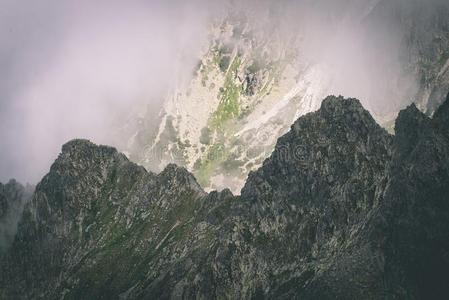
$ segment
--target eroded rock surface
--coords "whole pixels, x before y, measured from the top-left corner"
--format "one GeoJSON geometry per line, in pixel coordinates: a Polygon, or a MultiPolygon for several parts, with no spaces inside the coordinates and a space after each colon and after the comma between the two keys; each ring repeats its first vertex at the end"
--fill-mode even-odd
{"type": "Polygon", "coordinates": [[[113,148],[95,145],[85,140],[74,140],[64,145],[60,155],[36,189],[32,201],[27,205],[11,250],[0,259],[0,295],[4,298],[85,299],[224,298],[375,299],[436,299],[449,293],[449,146],[448,101],[430,119],[413,105],[401,112],[396,122],[396,133],[393,137],[380,127],[356,99],[327,97],[319,110],[299,118],[288,133],[279,139],[273,153],[256,172],[251,172],[240,197],[228,191],[205,193],[187,170],[170,164],[159,174],[154,174],[131,162],[113,148]]]}

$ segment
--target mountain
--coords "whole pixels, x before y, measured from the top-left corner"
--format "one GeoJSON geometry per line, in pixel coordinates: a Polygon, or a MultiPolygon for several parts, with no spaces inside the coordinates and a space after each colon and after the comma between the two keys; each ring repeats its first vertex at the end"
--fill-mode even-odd
{"type": "Polygon", "coordinates": [[[0,252],[6,251],[13,241],[17,229],[17,225],[23,210],[24,206],[30,199],[33,192],[33,187],[29,185],[25,187],[16,181],[12,179],[7,183],[5,184],[0,183],[0,252]]]}
{"type": "Polygon", "coordinates": [[[12,248],[0,258],[0,299],[107,299],[208,298],[393,299],[437,299],[447,296],[449,272],[449,129],[447,120],[449,99],[430,118],[411,105],[401,112],[396,120],[394,136],[379,126],[358,100],[332,96],[325,99],[318,110],[299,118],[277,142],[274,151],[259,169],[250,173],[239,197],[228,191],[205,193],[193,176],[184,168],[171,164],[158,174],[148,172],[111,147],[95,145],[85,140],[74,140],[66,144],[48,173],[37,186],[31,202],[26,205],[12,248]]]}
{"type": "Polygon", "coordinates": [[[165,99],[159,115],[151,107],[147,113],[134,119],[127,134],[128,144],[122,148],[131,160],[159,173],[167,163],[176,163],[190,170],[206,190],[229,188],[235,193],[239,192],[249,172],[258,169],[271,153],[278,138],[288,132],[290,125],[299,117],[320,108],[321,100],[328,94],[349,94],[358,96],[380,124],[392,131],[397,112],[413,100],[421,110],[431,116],[449,90],[449,20],[449,6],[443,1],[398,0],[390,1],[340,1],[338,5],[328,5],[327,1],[316,1],[314,6],[286,1],[277,6],[262,2],[249,7],[232,5],[223,16],[214,20],[209,28],[209,37],[192,76],[186,78],[183,71],[175,77],[173,89],[165,99]]]}
{"type": "MultiPolygon", "coordinates": [[[[236,192],[240,189],[248,172],[261,164],[271,151],[278,137],[287,131],[289,126],[296,118],[296,110],[307,112],[318,107],[310,95],[310,79],[304,77],[298,82],[293,78],[301,76],[296,68],[298,49],[292,47],[298,36],[281,37],[279,30],[262,28],[242,12],[231,11],[226,17],[215,21],[211,26],[209,42],[195,70],[191,80],[178,80],[176,86],[164,103],[162,111],[156,122],[150,114],[142,119],[142,125],[132,137],[128,151],[132,160],[142,164],[148,168],[159,171],[168,163],[172,162],[186,167],[194,173],[204,188],[213,189],[229,187],[236,192]],[[278,118],[281,111],[284,119],[278,118]]],[[[313,76],[314,70],[309,70],[305,65],[301,67],[306,74],[301,77],[313,76]]]]}
{"type": "Polygon", "coordinates": [[[389,21],[384,25],[390,28],[396,28],[402,32],[402,38],[400,48],[401,61],[404,65],[404,74],[412,74],[418,80],[418,87],[417,94],[412,96],[416,101],[420,109],[430,115],[434,113],[441,104],[443,99],[449,90],[449,54],[448,50],[449,44],[449,21],[447,17],[449,10],[449,6],[446,1],[432,0],[424,2],[419,0],[399,0],[389,1],[381,0],[371,11],[366,22],[371,22],[380,16],[388,16],[389,21]]]}

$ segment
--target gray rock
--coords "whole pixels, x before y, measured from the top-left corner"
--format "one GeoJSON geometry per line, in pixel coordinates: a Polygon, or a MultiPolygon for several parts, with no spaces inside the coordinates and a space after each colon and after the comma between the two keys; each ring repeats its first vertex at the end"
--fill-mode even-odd
{"type": "Polygon", "coordinates": [[[85,140],[72,141],[63,146],[61,154],[36,189],[32,201],[26,206],[13,247],[0,260],[0,297],[17,299],[140,299],[169,298],[202,299],[231,298],[368,299],[407,299],[438,298],[448,294],[449,262],[449,171],[448,102],[442,105],[431,120],[412,105],[401,112],[396,122],[396,136],[390,135],[378,125],[358,100],[331,96],[323,101],[321,109],[298,119],[287,134],[279,139],[274,151],[259,170],[251,173],[240,196],[235,196],[228,190],[206,194],[187,170],[170,164],[158,175],[137,166],[113,148],[95,145],[85,140]]]}
{"type": "Polygon", "coordinates": [[[17,225],[20,219],[25,203],[29,201],[33,192],[34,187],[27,185],[26,188],[12,178],[8,183],[4,184],[0,183],[0,252],[6,251],[12,243],[17,229],[17,225]]]}

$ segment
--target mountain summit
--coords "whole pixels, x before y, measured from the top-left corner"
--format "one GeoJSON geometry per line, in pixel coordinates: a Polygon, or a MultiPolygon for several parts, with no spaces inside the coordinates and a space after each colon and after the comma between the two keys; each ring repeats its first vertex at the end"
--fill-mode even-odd
{"type": "Polygon", "coordinates": [[[75,140],[67,143],[48,173],[37,186],[31,202],[26,205],[13,246],[0,259],[0,299],[79,299],[230,298],[371,299],[436,299],[448,294],[449,262],[449,143],[446,101],[431,119],[412,106],[401,112],[396,122],[396,135],[392,136],[379,126],[358,100],[330,96],[323,101],[319,110],[299,118],[278,141],[274,151],[258,170],[251,172],[239,197],[228,191],[205,193],[191,174],[183,168],[170,164],[159,174],[154,174],[135,164],[111,147],[98,146],[84,140],[75,140]]]}

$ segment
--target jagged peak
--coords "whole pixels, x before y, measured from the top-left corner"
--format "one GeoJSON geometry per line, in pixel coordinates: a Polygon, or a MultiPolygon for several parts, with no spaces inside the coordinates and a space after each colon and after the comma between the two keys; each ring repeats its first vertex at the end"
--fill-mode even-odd
{"type": "Polygon", "coordinates": [[[402,155],[406,155],[412,151],[419,140],[422,133],[431,130],[431,119],[417,108],[417,106],[413,103],[406,108],[400,111],[396,120],[395,125],[395,132],[394,143],[395,147],[398,151],[395,153],[399,153],[402,155]]]}
{"type": "Polygon", "coordinates": [[[172,163],[171,163],[166,166],[162,172],[157,175],[157,177],[165,182],[169,181],[173,183],[178,183],[182,185],[186,185],[193,189],[205,194],[204,190],[201,187],[192,173],[191,173],[185,168],[172,163]]]}
{"type": "Polygon", "coordinates": [[[365,134],[373,130],[379,133],[387,133],[375,120],[372,116],[369,111],[366,110],[358,99],[352,98],[345,98],[342,96],[331,96],[333,95],[327,97],[323,100],[320,108],[315,112],[310,113],[297,119],[293,125],[292,128],[294,132],[299,130],[308,128],[310,126],[309,121],[316,122],[330,128],[334,128],[340,131],[357,132],[365,134]]]}
{"type": "Polygon", "coordinates": [[[175,177],[179,176],[184,177],[189,177],[193,176],[186,168],[179,166],[173,163],[169,163],[163,170],[160,174],[159,172],[159,176],[164,177],[175,177]]]}
{"type": "Polygon", "coordinates": [[[79,138],[81,139],[74,139],[70,140],[64,144],[63,143],[62,149],[63,153],[64,151],[68,151],[72,148],[78,146],[85,146],[96,145],[87,139],[83,139],[79,138]]]}
{"type": "Polygon", "coordinates": [[[220,192],[219,193],[222,198],[232,197],[234,196],[232,192],[229,188],[226,188],[224,189],[220,192]]]}
{"type": "Polygon", "coordinates": [[[327,117],[337,117],[346,114],[355,112],[361,114],[367,113],[363,106],[359,100],[354,98],[345,98],[342,96],[334,96],[332,95],[325,98],[322,102],[320,109],[321,115],[327,117]]]}
{"type": "Polygon", "coordinates": [[[341,122],[347,124],[350,128],[354,128],[358,127],[362,125],[370,127],[380,127],[376,122],[369,112],[364,108],[362,104],[358,99],[354,98],[345,98],[342,96],[334,96],[332,95],[327,97],[323,100],[320,108],[317,112],[323,119],[329,122],[329,124],[333,124],[337,122],[341,122]]]}
{"type": "Polygon", "coordinates": [[[411,127],[415,128],[425,124],[425,123],[430,122],[430,118],[420,111],[414,103],[412,103],[404,109],[400,111],[396,120],[395,125],[395,130],[397,135],[410,131],[411,127]]]}
{"type": "Polygon", "coordinates": [[[63,145],[61,152],[56,160],[52,165],[51,170],[62,164],[63,165],[69,164],[77,168],[82,169],[93,163],[103,163],[112,160],[121,163],[131,163],[124,154],[118,152],[116,148],[104,145],[98,145],[86,139],[73,139],[63,145]]]}
{"type": "MultiPolygon", "coordinates": [[[[391,137],[372,117],[368,111],[364,109],[360,101],[353,98],[330,96],[323,100],[320,110],[298,118],[291,130],[278,140],[276,147],[271,156],[266,160],[261,168],[249,174],[248,179],[241,192],[242,196],[250,199],[261,198],[260,195],[274,193],[286,189],[287,182],[295,181],[298,177],[311,172],[315,174],[321,173],[320,177],[327,177],[330,184],[340,178],[341,182],[347,181],[346,172],[340,172],[341,168],[337,165],[345,163],[347,171],[352,168],[353,159],[346,159],[350,157],[356,157],[360,154],[380,157],[388,159],[391,137]]],[[[382,168],[384,164],[380,163],[377,167],[382,168]]],[[[367,169],[374,166],[366,165],[367,169]]]]}
{"type": "Polygon", "coordinates": [[[96,150],[106,152],[113,154],[114,153],[118,153],[118,151],[114,147],[102,145],[98,145],[86,139],[73,139],[63,145],[61,154],[71,155],[84,152],[87,150],[96,150]]]}
{"type": "Polygon", "coordinates": [[[399,112],[402,112],[403,114],[407,113],[412,114],[420,114],[421,112],[417,107],[415,103],[412,103],[409,105],[404,109],[399,112]]]}
{"type": "Polygon", "coordinates": [[[361,103],[358,99],[354,98],[345,98],[341,95],[337,96],[333,95],[328,95],[322,102],[320,109],[324,111],[331,112],[335,111],[337,109],[342,109],[347,111],[358,110],[364,110],[364,109],[361,103]]]}
{"type": "MultiPolygon", "coordinates": [[[[129,161],[124,154],[118,152],[116,148],[102,145],[98,145],[86,139],[75,139],[63,144],[61,153],[51,168],[50,174],[54,171],[66,173],[73,169],[84,172],[90,169],[98,169],[99,167],[107,169],[110,163],[131,167],[131,172],[136,172],[141,169],[144,170],[144,168],[129,161]],[[134,170],[132,166],[136,167],[134,170]]],[[[186,169],[175,164],[171,163],[166,166],[163,171],[158,174],[150,173],[156,177],[160,182],[172,184],[181,187],[187,187],[204,194],[204,192],[192,174],[186,169]]],[[[146,170],[144,172],[148,173],[146,170]]]]}
{"type": "Polygon", "coordinates": [[[96,183],[100,184],[104,180],[112,173],[117,172],[117,170],[124,172],[130,176],[139,174],[142,175],[148,172],[145,169],[128,160],[124,154],[118,152],[114,147],[99,145],[85,139],[74,139],[64,144],[60,154],[51,166],[49,171],[38,184],[35,191],[40,191],[49,188],[53,188],[55,182],[64,181],[68,178],[87,179],[93,177],[102,178],[96,183]]]}

